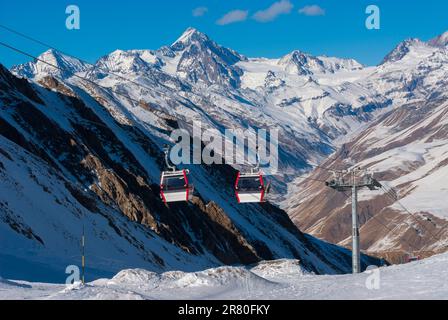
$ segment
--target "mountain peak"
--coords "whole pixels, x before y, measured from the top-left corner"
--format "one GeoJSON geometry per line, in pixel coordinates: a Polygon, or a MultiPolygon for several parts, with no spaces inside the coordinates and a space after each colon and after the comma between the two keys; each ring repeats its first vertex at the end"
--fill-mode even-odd
{"type": "Polygon", "coordinates": [[[41,54],[40,56],[51,55],[58,56],[62,56],[65,54],[63,54],[57,50],[52,48],[49,49],[41,54]]]}
{"type": "Polygon", "coordinates": [[[39,59],[45,61],[45,62],[57,65],[59,60],[60,61],[66,59],[70,59],[70,57],[69,57],[64,54],[60,52],[55,49],[49,49],[38,56],[39,59]]]}
{"type": "Polygon", "coordinates": [[[286,71],[296,73],[300,75],[309,75],[319,73],[334,73],[343,70],[358,70],[364,68],[361,64],[352,59],[347,59],[322,56],[314,56],[308,53],[303,52],[299,50],[295,50],[280,59],[278,64],[284,67],[286,71]]]}
{"type": "Polygon", "coordinates": [[[426,44],[420,40],[416,38],[409,38],[399,43],[383,60],[380,64],[381,65],[382,65],[389,62],[396,62],[403,59],[411,50],[414,46],[417,46],[423,44],[426,46],[426,44]]]}
{"type": "Polygon", "coordinates": [[[171,48],[179,48],[180,50],[185,47],[192,43],[197,41],[201,42],[209,40],[208,36],[207,35],[192,27],[188,27],[183,33],[171,46],[171,48]]]}
{"type": "Polygon", "coordinates": [[[188,35],[196,33],[201,33],[200,31],[193,27],[189,27],[184,31],[183,35],[188,35]]]}
{"type": "Polygon", "coordinates": [[[219,83],[222,84],[230,84],[236,88],[240,82],[239,76],[243,73],[235,64],[240,61],[247,59],[235,51],[224,47],[220,45],[198,30],[190,27],[182,34],[180,38],[173,43],[170,47],[174,54],[181,56],[176,67],[176,71],[194,83],[201,82],[211,84],[219,83]]]}
{"type": "Polygon", "coordinates": [[[444,47],[448,46],[448,31],[447,31],[442,34],[428,41],[428,45],[429,44],[436,47],[444,47]]]}
{"type": "Polygon", "coordinates": [[[38,56],[38,60],[15,66],[10,69],[12,73],[19,76],[29,78],[38,78],[50,75],[63,78],[67,78],[78,72],[85,71],[91,66],[76,58],[66,55],[61,52],[54,49],[49,49],[38,56]]]}

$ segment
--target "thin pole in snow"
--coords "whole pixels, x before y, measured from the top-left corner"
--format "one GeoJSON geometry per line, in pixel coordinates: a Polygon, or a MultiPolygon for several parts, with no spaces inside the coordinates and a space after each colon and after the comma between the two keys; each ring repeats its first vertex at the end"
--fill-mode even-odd
{"type": "Polygon", "coordinates": [[[82,244],[82,283],[84,286],[85,282],[85,233],[84,226],[83,224],[82,235],[82,241],[81,246],[82,244]]]}

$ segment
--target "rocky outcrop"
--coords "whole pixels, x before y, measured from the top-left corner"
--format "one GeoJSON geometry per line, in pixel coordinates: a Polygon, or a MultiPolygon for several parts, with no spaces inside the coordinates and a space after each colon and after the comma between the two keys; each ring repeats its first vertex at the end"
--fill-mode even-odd
{"type": "Polygon", "coordinates": [[[179,52],[180,58],[177,68],[177,73],[186,78],[194,83],[201,82],[207,84],[211,84],[230,85],[236,88],[240,85],[240,77],[243,71],[234,64],[246,58],[229,49],[222,47],[210,39],[204,34],[193,28],[189,28],[185,32],[170,48],[175,52],[179,52]]]}
{"type": "MultiPolygon", "coordinates": [[[[131,245],[145,261],[161,268],[169,268],[173,259],[186,260],[180,253],[162,255],[151,247],[151,241],[163,241],[180,249],[187,257],[212,264],[250,264],[262,260],[288,257],[300,259],[307,269],[321,273],[348,272],[350,268],[350,257],[348,251],[322,243],[301,233],[289,219],[285,212],[268,203],[261,205],[237,206],[233,199],[232,188],[222,186],[232,186],[237,171],[226,165],[200,166],[193,169],[196,176],[216,196],[216,200],[198,193],[190,203],[177,203],[166,206],[159,197],[158,177],[163,166],[163,155],[159,138],[128,120],[123,124],[114,119],[101,99],[87,103],[70,87],[51,77],[41,79],[40,84],[48,89],[15,78],[3,69],[0,85],[5,89],[0,98],[0,135],[23,149],[17,155],[27,152],[32,163],[46,164],[49,187],[37,178],[32,182],[42,187],[50,198],[54,193],[64,192],[65,196],[56,196],[53,202],[79,217],[89,214],[104,217],[112,233],[131,245]],[[61,181],[61,186],[56,190],[52,185],[57,181],[61,181]],[[323,248],[330,253],[330,257],[322,253],[323,248]],[[127,222],[136,223],[133,227],[128,226],[127,222]],[[137,235],[151,240],[140,240],[137,235]]],[[[8,218],[8,226],[31,240],[35,240],[45,245],[42,250],[57,245],[46,238],[47,234],[40,226],[35,233],[31,224],[27,228],[27,220],[20,224],[8,218]]],[[[165,128],[155,131],[160,134],[177,126],[175,122],[161,118],[165,128]]],[[[35,202],[37,215],[44,214],[46,209],[35,202]]],[[[107,238],[99,228],[95,233],[103,240],[107,238]]],[[[75,236],[61,231],[65,240],[75,236]]],[[[4,210],[12,211],[5,218],[16,213],[5,206],[4,210]]],[[[156,248],[163,251],[164,245],[156,248]]],[[[28,184],[23,178],[20,183],[28,184]]]]}
{"type": "MultiPolygon", "coordinates": [[[[361,248],[366,252],[389,259],[393,262],[404,261],[403,257],[411,253],[422,257],[446,251],[448,247],[448,224],[444,203],[437,200],[443,198],[445,187],[442,177],[446,175],[447,125],[448,106],[445,98],[440,97],[434,101],[413,103],[393,110],[377,120],[369,127],[343,146],[338,152],[322,165],[323,169],[315,169],[310,178],[324,181],[331,178],[331,173],[325,168],[347,169],[355,164],[374,173],[376,179],[382,182],[386,190],[395,189],[396,196],[388,194],[384,190],[374,191],[360,191],[359,210],[361,241],[361,248]]],[[[299,228],[320,238],[347,247],[351,247],[351,207],[350,196],[327,188],[319,181],[301,181],[298,185],[299,190],[289,204],[288,211],[291,218],[299,228]]]]}

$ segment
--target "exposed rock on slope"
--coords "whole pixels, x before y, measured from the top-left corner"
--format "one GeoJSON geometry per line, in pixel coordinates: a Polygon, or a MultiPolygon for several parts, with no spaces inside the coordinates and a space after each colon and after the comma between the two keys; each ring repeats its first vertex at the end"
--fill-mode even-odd
{"type": "Polygon", "coordinates": [[[163,162],[161,148],[167,137],[165,133],[171,127],[160,118],[161,127],[148,130],[134,122],[132,118],[121,118],[121,122],[116,121],[104,106],[90,98],[77,88],[59,83],[57,78],[40,82],[54,90],[70,92],[71,96],[49,90],[16,78],[0,66],[0,189],[1,258],[11,262],[20,261],[22,268],[17,268],[13,265],[1,270],[3,276],[29,278],[51,281],[63,281],[65,266],[79,262],[79,239],[83,226],[87,234],[89,276],[94,277],[107,275],[125,267],[143,267],[154,270],[195,270],[219,264],[244,264],[281,257],[293,257],[301,260],[305,268],[321,273],[347,272],[351,269],[349,252],[304,235],[295,227],[284,212],[268,204],[261,206],[239,206],[228,199],[233,198],[230,181],[236,173],[231,167],[190,167],[198,194],[191,203],[165,206],[159,198],[158,181],[163,162]]]}
{"type": "MultiPolygon", "coordinates": [[[[423,256],[446,251],[448,247],[448,207],[444,199],[448,194],[446,187],[446,178],[448,174],[448,105],[445,93],[428,101],[422,101],[404,106],[389,113],[374,122],[371,126],[344,145],[334,157],[323,164],[324,167],[339,168],[348,168],[355,163],[375,173],[376,178],[384,184],[386,190],[393,188],[397,194],[398,201],[384,191],[361,191],[359,201],[361,230],[361,248],[367,252],[384,256],[393,261],[400,262],[407,253],[423,256]]],[[[304,231],[331,242],[349,246],[351,242],[351,214],[350,199],[345,195],[324,187],[321,183],[313,181],[299,184],[294,198],[289,204],[288,212],[295,223],[304,231]]],[[[326,170],[318,169],[310,176],[322,180],[332,178],[326,170]]]]}
{"type": "MultiPolygon", "coordinates": [[[[190,28],[174,44],[155,50],[118,50],[100,59],[97,63],[86,70],[77,63],[63,64],[68,58],[55,61],[66,68],[104,87],[100,88],[91,83],[62,74],[53,74],[52,77],[60,80],[60,84],[51,83],[47,70],[31,74],[25,70],[40,70],[35,62],[13,68],[14,72],[69,95],[77,96],[111,128],[120,140],[130,135],[140,146],[131,152],[141,165],[134,177],[144,177],[140,172],[146,160],[153,164],[151,170],[144,169],[155,183],[161,162],[157,155],[159,148],[173,124],[173,119],[198,120],[207,128],[213,128],[221,132],[226,128],[245,129],[249,127],[279,129],[279,172],[271,178],[274,201],[287,197],[294,198],[290,207],[297,206],[295,190],[291,181],[311,168],[307,163],[318,163],[346,141],[350,141],[370,124],[389,112],[393,112],[405,126],[409,118],[416,124],[430,114],[418,109],[427,102],[435,109],[438,97],[446,91],[443,85],[447,76],[448,57],[445,33],[428,42],[412,39],[398,45],[379,66],[365,67],[353,60],[309,55],[297,50],[280,59],[247,58],[218,44],[197,30],[190,28]],[[150,157],[140,149],[152,150],[150,157]],[[288,186],[292,192],[285,197],[288,186]],[[148,136],[155,143],[147,143],[148,136]],[[414,105],[414,111],[405,108],[414,105]]],[[[345,224],[348,217],[339,218],[332,214],[332,222],[327,226],[326,210],[333,209],[324,202],[315,204],[322,212],[316,215],[323,219],[316,225],[313,217],[303,222],[305,227],[330,228],[336,242],[347,238],[345,224]]],[[[214,194],[204,186],[211,181],[204,177],[202,169],[198,172],[192,170],[202,185],[201,196],[205,203],[214,200],[214,194]]],[[[227,201],[232,195],[226,193],[215,203],[229,215],[234,209],[227,201]]],[[[384,175],[389,179],[400,176],[402,168],[384,175]]],[[[375,141],[375,137],[363,143],[363,149],[368,150],[375,141]]],[[[379,211],[387,200],[383,198],[372,210],[379,211]]],[[[401,165],[407,167],[409,162],[394,155],[401,165]]],[[[129,208],[129,217],[144,219],[129,208]]],[[[86,139],[93,134],[76,128],[86,139]]],[[[140,207],[136,198],[130,208],[140,207]]],[[[408,140],[410,148],[415,141],[413,137],[408,140]]],[[[135,184],[147,191],[147,186],[140,186],[138,179],[135,184]]],[[[213,182],[217,191],[223,186],[213,182]]],[[[443,134],[445,129],[441,129],[435,136],[443,134]]],[[[434,204],[430,211],[434,211],[439,206],[434,204]]],[[[420,193],[425,188],[419,188],[414,194],[420,193]]],[[[303,211],[300,215],[314,215],[303,211]]],[[[393,220],[388,227],[394,228],[393,220]]],[[[444,199],[437,194],[437,199],[444,199]]]]}

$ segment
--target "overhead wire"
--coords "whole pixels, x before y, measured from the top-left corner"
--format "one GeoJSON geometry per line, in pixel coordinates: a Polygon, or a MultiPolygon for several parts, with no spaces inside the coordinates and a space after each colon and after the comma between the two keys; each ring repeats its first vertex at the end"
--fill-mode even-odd
{"type": "MultiPolygon", "coordinates": [[[[59,49],[52,45],[5,25],[0,23],[0,28],[1,28],[16,35],[50,49],[54,50],[68,56],[76,59],[86,64],[93,66],[94,69],[97,69],[114,76],[120,79],[131,83],[141,88],[151,91],[155,91],[163,95],[167,95],[165,93],[153,87],[148,87],[141,83],[137,82],[122,75],[100,66],[91,63],[76,56],[59,49]]],[[[5,43],[0,43],[2,45],[8,48],[52,67],[68,73],[78,78],[96,86],[106,91],[106,93],[110,95],[110,91],[127,99],[139,105],[145,102],[136,100],[127,95],[107,87],[103,86],[88,78],[81,76],[70,70],[59,67],[61,66],[54,65],[35,56],[5,43]]],[[[173,118],[182,123],[190,125],[190,123],[174,115],[159,109],[154,109],[154,111],[167,115],[169,117],[173,118]]],[[[341,172],[341,170],[335,170],[308,162],[310,166],[333,172],[341,172]]],[[[94,124],[101,125],[98,122],[94,124]]]]}
{"type": "Polygon", "coordinates": [[[315,168],[321,169],[325,171],[337,173],[342,173],[346,171],[339,169],[335,169],[327,167],[310,162],[307,162],[307,166],[308,165],[315,168]]]}
{"type": "MultiPolygon", "coordinates": [[[[0,28],[31,41],[50,49],[51,49],[78,60],[85,64],[92,65],[93,70],[97,69],[114,76],[122,80],[133,84],[150,92],[155,92],[166,97],[166,93],[154,87],[150,87],[119,74],[103,67],[91,63],[83,59],[59,49],[47,43],[18,31],[10,27],[0,24],[0,28]]],[[[111,88],[103,86],[92,80],[86,77],[81,76],[73,71],[50,63],[36,56],[1,41],[1,45],[9,49],[52,67],[61,71],[63,71],[79,79],[86,81],[91,84],[104,90],[111,96],[110,91],[131,101],[140,106],[147,103],[145,101],[133,99],[129,96],[111,88]]],[[[177,116],[160,109],[152,108],[154,112],[161,113],[181,123],[191,125],[186,120],[182,119],[177,116]]]]}
{"type": "MultiPolygon", "coordinates": [[[[93,66],[93,68],[103,71],[103,72],[114,76],[124,81],[129,82],[139,87],[151,92],[155,92],[161,95],[166,97],[167,94],[155,87],[149,87],[139,82],[135,81],[115,72],[113,72],[108,69],[89,62],[83,59],[59,49],[54,46],[40,40],[36,38],[25,34],[10,27],[0,24],[0,28],[31,41],[43,46],[49,49],[52,49],[63,54],[76,59],[86,64],[93,66]]],[[[153,109],[158,112],[163,113],[175,119],[180,123],[188,125],[191,125],[190,122],[180,118],[177,116],[159,109],[153,109]]],[[[125,95],[130,101],[136,101],[139,105],[143,101],[137,101],[125,95]]],[[[27,53],[26,55],[36,60],[38,58],[27,53]]],[[[65,70],[74,75],[76,74],[69,70],[65,70]]],[[[117,94],[124,95],[112,90],[111,91],[117,94]]],[[[177,98],[184,99],[183,97],[179,97],[177,98]]],[[[202,110],[198,111],[203,114],[202,110]]],[[[83,78],[88,81],[89,79],[83,78]]],[[[43,62],[43,61],[38,59],[39,61],[43,62]]]]}
{"type": "Polygon", "coordinates": [[[398,195],[395,197],[390,194],[384,186],[382,186],[382,189],[391,200],[393,200],[401,206],[414,220],[415,221],[435,240],[438,241],[442,241],[442,239],[438,238],[429,230],[422,224],[420,220],[416,218],[414,213],[413,213],[406,207],[403,204],[398,197],[398,195]]]}
{"type": "MultiPolygon", "coordinates": [[[[50,63],[36,56],[1,41],[0,44],[1,45],[9,49],[59,70],[67,72],[73,76],[89,83],[105,91],[109,95],[113,97],[111,93],[112,92],[138,105],[146,102],[134,99],[128,95],[108,87],[103,86],[88,78],[82,76],[72,71],[50,63]]],[[[18,31],[2,24],[0,24],[0,28],[1,28],[21,37],[51,49],[55,50],[89,65],[93,64],[70,54],[65,52],[47,43],[18,31]]],[[[164,95],[167,95],[165,93],[152,87],[148,87],[140,83],[99,66],[94,66],[95,69],[101,70],[122,80],[127,81],[135,85],[150,91],[155,91],[164,95]]],[[[160,109],[153,108],[153,111],[164,114],[170,118],[174,118],[177,121],[190,125],[190,123],[178,117],[160,109]]],[[[390,198],[394,200],[409,214],[417,221],[420,223],[414,216],[399,200],[394,194],[390,194],[387,190],[383,189],[390,198]]],[[[334,169],[308,162],[307,164],[315,168],[318,168],[326,171],[342,173],[345,170],[334,169]]],[[[323,180],[306,177],[296,177],[299,179],[322,182],[327,182],[323,180]]],[[[106,126],[103,124],[83,119],[83,121],[89,122],[97,125],[106,126]]],[[[427,231],[434,239],[439,240],[431,232],[427,231]]],[[[337,160],[340,157],[338,156],[331,161],[337,160]]],[[[427,229],[423,226],[426,231],[427,229]]]]}
{"type": "MultiPolygon", "coordinates": [[[[391,228],[385,224],[378,218],[374,215],[370,215],[372,216],[368,216],[371,218],[386,229],[393,234],[397,234],[394,230],[397,228],[391,228]]],[[[405,240],[404,241],[409,247],[414,249],[416,253],[417,252],[421,252],[422,250],[423,249],[418,249],[415,245],[405,240]]],[[[351,195],[349,195],[344,192],[343,193],[347,198],[351,198],[351,195]]],[[[406,223],[409,227],[410,225],[406,223]]],[[[361,210],[362,212],[362,209],[361,210]]]]}
{"type": "MultiPolygon", "coordinates": [[[[0,27],[14,34],[36,43],[41,45],[49,49],[51,49],[70,57],[82,62],[83,63],[91,66],[95,69],[97,69],[114,76],[123,80],[134,84],[151,92],[155,91],[159,94],[166,96],[166,94],[162,91],[161,91],[154,87],[149,87],[145,85],[115,72],[110,71],[110,70],[100,66],[94,64],[72,54],[66,52],[49,44],[35,38],[13,29],[0,23],[0,27]]],[[[68,71],[70,70],[65,70],[68,71]]]]}

